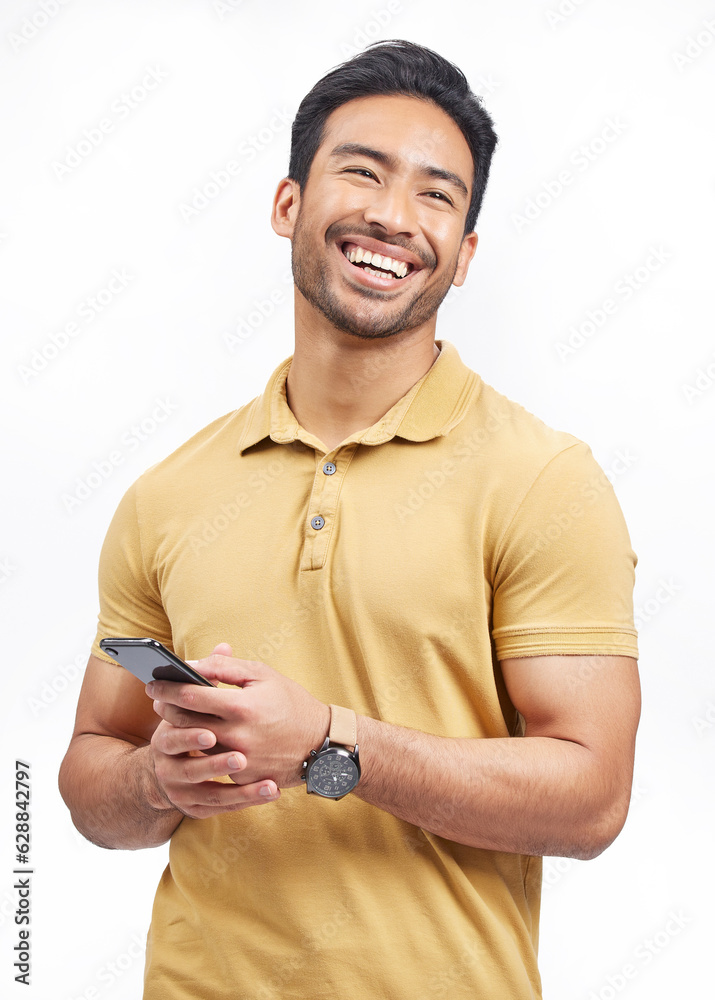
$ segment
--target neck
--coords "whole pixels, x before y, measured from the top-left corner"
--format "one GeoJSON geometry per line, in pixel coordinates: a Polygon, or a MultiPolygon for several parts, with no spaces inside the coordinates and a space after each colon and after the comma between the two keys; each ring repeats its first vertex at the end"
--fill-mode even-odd
{"type": "Polygon", "coordinates": [[[429,370],[440,353],[435,341],[435,322],[385,338],[374,339],[362,338],[336,330],[323,316],[311,308],[309,317],[301,317],[301,295],[296,296],[296,337],[295,350],[286,385],[288,403],[299,424],[323,442],[327,453],[352,434],[374,425],[429,370]]]}

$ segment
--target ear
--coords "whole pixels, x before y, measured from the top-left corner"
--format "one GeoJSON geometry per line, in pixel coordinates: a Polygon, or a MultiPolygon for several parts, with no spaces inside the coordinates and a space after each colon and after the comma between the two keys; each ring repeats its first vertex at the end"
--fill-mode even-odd
{"type": "Polygon", "coordinates": [[[300,188],[297,182],[289,178],[284,178],[279,184],[274,199],[271,216],[272,229],[279,235],[292,239],[293,232],[300,205],[300,188]]]}
{"type": "Polygon", "coordinates": [[[471,261],[475,253],[478,241],[478,237],[475,232],[471,232],[464,237],[460,248],[455,276],[452,283],[456,286],[461,286],[465,281],[471,261]]]}

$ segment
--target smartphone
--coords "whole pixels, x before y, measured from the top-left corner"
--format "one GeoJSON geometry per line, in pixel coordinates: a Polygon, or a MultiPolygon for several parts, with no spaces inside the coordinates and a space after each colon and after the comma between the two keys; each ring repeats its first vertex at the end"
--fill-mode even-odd
{"type": "Polygon", "coordinates": [[[116,660],[134,675],[145,683],[155,680],[166,680],[193,683],[206,686],[216,686],[155,639],[147,638],[106,638],[99,641],[100,648],[116,660]]]}

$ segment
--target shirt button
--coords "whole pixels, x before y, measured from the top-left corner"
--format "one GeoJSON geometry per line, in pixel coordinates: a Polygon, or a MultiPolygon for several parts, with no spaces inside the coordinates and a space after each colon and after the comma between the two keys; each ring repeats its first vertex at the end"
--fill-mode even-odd
{"type": "Polygon", "coordinates": [[[325,523],[325,519],[321,516],[314,516],[311,521],[311,526],[316,530],[321,530],[325,523]]]}
{"type": "Polygon", "coordinates": [[[324,464],[323,469],[324,474],[330,476],[336,472],[336,466],[333,462],[328,462],[324,464]]]}

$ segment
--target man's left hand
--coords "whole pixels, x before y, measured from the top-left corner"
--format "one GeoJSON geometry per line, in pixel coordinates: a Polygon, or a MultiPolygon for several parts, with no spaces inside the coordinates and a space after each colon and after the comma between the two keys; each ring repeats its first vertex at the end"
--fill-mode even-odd
{"type": "Polygon", "coordinates": [[[154,681],[145,690],[152,699],[155,712],[168,723],[178,728],[205,729],[226,750],[238,750],[246,759],[245,767],[229,775],[236,784],[244,784],[269,778],[280,787],[298,786],[301,782],[302,764],[312,749],[318,749],[327,735],[330,723],[330,708],[316,699],[302,686],[263,663],[233,658],[230,645],[221,643],[208,658],[191,662],[206,679],[234,685],[230,688],[215,688],[185,683],[154,681]]]}

